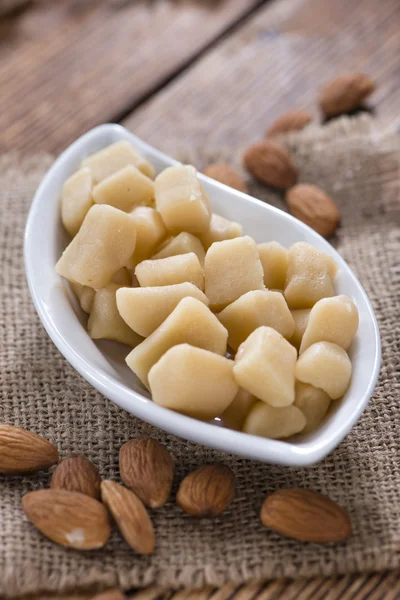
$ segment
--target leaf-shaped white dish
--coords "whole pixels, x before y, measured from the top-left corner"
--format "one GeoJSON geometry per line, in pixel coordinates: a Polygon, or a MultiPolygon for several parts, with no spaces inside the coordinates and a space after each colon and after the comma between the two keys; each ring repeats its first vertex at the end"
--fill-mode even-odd
{"type": "Polygon", "coordinates": [[[91,340],[85,329],[85,317],[66,282],[56,274],[54,267],[68,240],[61,224],[59,199],[63,183],[78,167],[82,159],[114,142],[125,139],[131,142],[154,166],[157,172],[177,162],[146,144],[119,125],[107,124],[94,129],[74,142],[54,163],[44,178],[33,200],[26,227],[24,248],[27,279],[34,304],[42,322],[52,340],[63,355],[79,373],[99,391],[123,409],[152,424],[181,437],[234,454],[276,464],[298,466],[310,465],[322,459],[337,446],[354,425],[371,397],[379,372],[381,353],[379,330],[373,310],[365,292],[350,268],[331,245],[310,228],[286,213],[201,175],[201,179],[210,199],[213,211],[242,224],[244,232],[259,242],[276,240],[287,247],[298,241],[306,241],[332,255],[340,266],[335,284],[336,292],[350,296],[358,307],[360,319],[359,329],[350,351],[353,367],[353,375],[349,390],[341,401],[332,403],[334,407],[319,429],[311,435],[297,437],[289,441],[277,441],[253,436],[221,427],[216,423],[205,423],[160,407],[151,401],[149,394],[126,365],[124,359],[130,349],[112,342],[91,340]]]}

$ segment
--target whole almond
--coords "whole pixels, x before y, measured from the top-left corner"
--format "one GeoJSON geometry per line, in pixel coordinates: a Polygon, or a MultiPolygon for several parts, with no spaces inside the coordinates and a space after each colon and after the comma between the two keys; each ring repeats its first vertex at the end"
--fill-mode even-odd
{"type": "Polygon", "coordinates": [[[274,121],[272,123],[266,132],[266,137],[271,137],[287,133],[293,131],[299,131],[303,129],[312,122],[312,115],[306,111],[300,110],[289,110],[274,121]]]}
{"type": "Polygon", "coordinates": [[[121,448],[119,455],[119,467],[122,480],[127,487],[134,491],[137,496],[141,499],[143,503],[152,508],[159,508],[165,504],[170,494],[173,482],[174,474],[174,463],[170,455],[165,447],[155,440],[150,438],[144,438],[127,441],[121,448]]]}
{"type": "Polygon", "coordinates": [[[337,206],[331,197],[315,185],[305,184],[298,184],[286,192],[286,201],[290,212],[297,218],[311,227],[320,234],[325,237],[329,237],[334,234],[340,221],[340,213],[337,206]]]}
{"type": "Polygon", "coordinates": [[[110,480],[106,480],[101,482],[101,492],[102,500],[108,507],[122,535],[131,548],[141,554],[149,554],[153,552],[155,542],[153,526],[145,507],[141,500],[137,497],[135,493],[120,485],[110,480]]]}
{"type": "Polygon", "coordinates": [[[275,187],[284,189],[295,185],[297,181],[297,171],[293,157],[283,145],[271,140],[266,140],[255,143],[247,149],[243,157],[244,164],[250,173],[264,184],[275,187]]]}
{"type": "Polygon", "coordinates": [[[13,474],[26,473],[49,468],[59,461],[59,454],[57,448],[51,443],[42,437],[34,433],[24,429],[5,424],[0,424],[0,473],[13,474]]]}
{"type": "Polygon", "coordinates": [[[209,166],[202,172],[207,176],[213,179],[231,187],[241,192],[248,193],[248,189],[247,185],[242,177],[233,169],[228,164],[222,163],[216,163],[209,166]]]}
{"type": "Polygon", "coordinates": [[[329,498],[316,492],[298,488],[292,489],[281,489],[269,495],[263,503],[260,516],[262,524],[283,535],[301,541],[316,542],[320,543],[337,542],[347,539],[351,534],[351,523],[345,511],[329,498]]]}
{"type": "Polygon", "coordinates": [[[375,89],[375,82],[367,75],[363,73],[353,73],[351,74],[344,74],[329,82],[320,92],[320,105],[323,112],[327,117],[331,117],[350,112],[358,108],[362,103],[375,89]]]}
{"type": "Polygon", "coordinates": [[[30,492],[23,497],[22,502],[23,509],[27,517],[39,531],[53,541],[61,545],[75,549],[86,550],[100,548],[104,546],[110,535],[110,525],[107,510],[100,502],[84,494],[63,490],[45,489],[37,491],[30,492]]]}
{"type": "Polygon", "coordinates": [[[230,468],[224,465],[216,464],[203,466],[186,476],[180,484],[177,494],[177,503],[183,510],[193,516],[200,517],[208,517],[220,515],[227,508],[234,498],[236,484],[235,477],[230,468]]]}
{"type": "Polygon", "coordinates": [[[94,464],[87,458],[81,455],[65,457],[58,465],[53,473],[50,485],[51,489],[63,489],[82,493],[97,499],[100,499],[100,488],[101,478],[94,464]]]}

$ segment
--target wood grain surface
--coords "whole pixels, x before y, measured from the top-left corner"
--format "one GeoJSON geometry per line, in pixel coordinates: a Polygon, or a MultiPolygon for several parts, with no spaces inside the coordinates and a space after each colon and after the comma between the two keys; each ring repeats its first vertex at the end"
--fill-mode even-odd
{"type": "Polygon", "coordinates": [[[378,89],[368,102],[384,126],[394,122],[400,113],[400,60],[400,3],[396,0],[363,0],[357,3],[346,0],[279,0],[266,4],[250,21],[208,53],[189,70],[179,77],[125,120],[125,125],[148,142],[174,156],[189,139],[197,146],[206,146],[210,149],[247,143],[260,138],[270,122],[288,108],[307,108],[319,121],[320,117],[317,101],[319,88],[332,77],[347,71],[365,71],[377,80],[378,89]]]}
{"type": "Polygon", "coordinates": [[[97,124],[111,120],[119,120],[120,116],[190,62],[198,53],[256,6],[260,4],[260,0],[158,0],[154,2],[147,0],[126,1],[118,0],[48,0],[40,2],[18,16],[0,21],[0,151],[10,149],[60,151],[78,135],[97,124]]]}

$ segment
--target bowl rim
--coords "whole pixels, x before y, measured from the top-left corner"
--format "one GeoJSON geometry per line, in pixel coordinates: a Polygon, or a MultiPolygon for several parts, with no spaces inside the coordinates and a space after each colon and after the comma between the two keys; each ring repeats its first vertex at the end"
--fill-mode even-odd
{"type": "MultiPolygon", "coordinates": [[[[171,165],[180,163],[142,141],[122,126],[115,124],[105,124],[94,128],[73,142],[53,163],[42,180],[36,192],[30,208],[26,224],[24,239],[24,258],[27,281],[34,305],[42,323],[52,341],[67,360],[93,387],[121,408],[149,423],[187,440],[243,457],[286,466],[309,466],[325,458],[343,439],[351,429],[365,408],[373,392],[379,375],[381,360],[381,343],[378,324],[372,307],[366,293],[357,278],[344,260],[330,244],[305,224],[301,225],[323,241],[323,244],[340,264],[350,271],[367,308],[373,327],[375,351],[374,363],[367,388],[356,405],[341,425],[324,436],[324,440],[315,439],[298,445],[285,441],[267,439],[203,422],[156,405],[152,401],[99,370],[89,362],[58,331],[56,323],[51,319],[35,281],[34,246],[34,229],[46,191],[59,167],[77,155],[82,155],[82,149],[95,140],[108,137],[129,140],[132,144],[171,165]],[[135,402],[133,411],[131,401],[135,402]]],[[[210,185],[228,190],[230,194],[241,196],[251,203],[261,204],[268,211],[277,212],[283,220],[299,222],[297,219],[279,209],[241,192],[232,189],[199,173],[199,177],[210,185]]]]}

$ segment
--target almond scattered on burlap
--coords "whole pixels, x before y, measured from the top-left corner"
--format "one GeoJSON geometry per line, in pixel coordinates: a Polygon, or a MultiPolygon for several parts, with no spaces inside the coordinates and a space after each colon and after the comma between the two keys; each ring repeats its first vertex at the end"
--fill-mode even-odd
{"type": "Polygon", "coordinates": [[[321,90],[319,99],[321,108],[326,117],[333,117],[341,114],[350,112],[358,108],[369,95],[375,90],[376,86],[374,81],[369,75],[362,73],[343,74],[331,81],[321,90]]]}
{"type": "Polygon", "coordinates": [[[282,489],[268,495],[262,506],[260,516],[263,525],[285,536],[301,541],[322,543],[337,542],[347,539],[351,534],[351,523],[345,511],[328,497],[311,490],[295,488],[291,489],[282,489]]]}
{"type": "Polygon", "coordinates": [[[121,447],[119,455],[119,467],[122,480],[127,487],[134,491],[137,496],[141,499],[143,503],[152,508],[159,508],[165,504],[170,494],[173,482],[174,474],[174,463],[172,458],[166,448],[154,439],[148,438],[142,439],[130,440],[121,447]]]}
{"type": "Polygon", "coordinates": [[[246,183],[242,177],[229,165],[224,163],[216,163],[210,165],[204,169],[203,174],[213,179],[231,187],[241,192],[248,193],[248,188],[246,183]]]}
{"type": "Polygon", "coordinates": [[[44,438],[30,431],[7,424],[0,424],[0,473],[11,474],[27,473],[43,469],[47,469],[58,462],[59,458],[59,454],[57,449],[54,445],[44,438]]]}
{"type": "Polygon", "coordinates": [[[28,518],[39,531],[53,541],[64,546],[81,550],[97,549],[103,547],[109,538],[111,530],[107,511],[103,504],[91,497],[80,493],[53,489],[45,489],[27,493],[22,499],[23,510],[28,518]]]}
{"type": "Polygon", "coordinates": [[[137,497],[135,493],[120,485],[110,480],[106,480],[101,482],[101,493],[102,499],[109,509],[122,535],[131,548],[141,554],[149,554],[153,552],[155,541],[153,525],[142,501],[137,497]]]}
{"type": "Polygon", "coordinates": [[[299,131],[303,129],[312,122],[312,116],[309,112],[302,110],[289,110],[273,121],[265,133],[266,137],[272,137],[294,131],[299,131]]]}
{"type": "Polygon", "coordinates": [[[264,184],[278,188],[285,189],[296,184],[298,175],[295,163],[293,157],[284,146],[273,140],[265,140],[256,143],[249,147],[244,154],[243,159],[244,165],[253,176],[264,184]]]}
{"type": "Polygon", "coordinates": [[[309,184],[298,184],[286,192],[286,200],[290,213],[297,218],[311,227],[323,236],[328,237],[333,236],[340,221],[340,211],[332,198],[317,186],[309,184]]]}
{"type": "Polygon", "coordinates": [[[224,465],[215,464],[203,466],[194,471],[184,478],[179,487],[177,494],[177,503],[183,510],[193,516],[200,517],[211,517],[219,515],[227,508],[234,498],[236,485],[235,477],[230,468],[224,465]]]}
{"type": "Polygon", "coordinates": [[[97,499],[100,499],[100,488],[101,478],[94,464],[87,458],[81,455],[77,455],[67,457],[61,461],[53,473],[50,486],[53,489],[63,489],[82,493],[97,499]]]}

